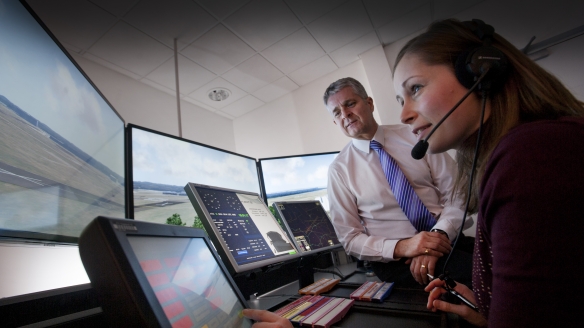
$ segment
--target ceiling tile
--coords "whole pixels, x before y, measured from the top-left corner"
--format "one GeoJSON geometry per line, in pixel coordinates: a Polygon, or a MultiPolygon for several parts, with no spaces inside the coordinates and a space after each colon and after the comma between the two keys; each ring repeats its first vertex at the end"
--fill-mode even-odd
{"type": "Polygon", "coordinates": [[[171,96],[176,98],[176,90],[172,89],[171,89],[153,81],[146,78],[142,78],[144,79],[140,79],[140,83],[141,82],[156,89],[161,91],[171,96]]]}
{"type": "Polygon", "coordinates": [[[398,40],[422,29],[428,26],[432,20],[432,8],[430,4],[426,4],[407,14],[398,19],[391,22],[378,29],[379,36],[383,44],[386,45],[398,40]]]}
{"type": "Polygon", "coordinates": [[[119,17],[124,15],[130,8],[136,4],[140,0],[88,0],[91,2],[107,11],[113,15],[119,17]]]}
{"type": "Polygon", "coordinates": [[[239,99],[247,95],[246,92],[225,80],[221,78],[216,78],[216,79],[200,88],[187,96],[191,98],[215,109],[220,109],[225,107],[233,103],[239,99]],[[226,89],[231,93],[229,97],[223,101],[214,101],[210,99],[208,95],[210,91],[218,88],[222,88],[226,89]]]}
{"type": "Polygon", "coordinates": [[[335,64],[329,57],[330,56],[325,55],[317,60],[303,67],[296,71],[289,74],[289,77],[296,83],[301,86],[306,84],[335,70],[338,68],[335,64]]]}
{"type": "Polygon", "coordinates": [[[120,21],[106,34],[95,44],[87,51],[92,54],[114,64],[141,76],[145,76],[167,60],[173,55],[173,51],[159,42],[153,39],[125,23],[120,21]]]}
{"type": "Polygon", "coordinates": [[[373,31],[364,36],[335,51],[330,54],[330,56],[335,63],[340,67],[345,66],[359,59],[359,55],[372,48],[380,44],[379,38],[378,38],[376,33],[373,31]]]}
{"type": "Polygon", "coordinates": [[[90,53],[86,52],[82,56],[88,59],[105,67],[112,69],[112,70],[117,72],[134,79],[139,80],[143,77],[139,75],[129,71],[121,67],[109,62],[90,53]]]}
{"type": "Polygon", "coordinates": [[[468,8],[472,7],[484,0],[443,0],[439,1],[433,1],[434,7],[432,21],[443,19],[451,17],[458,13],[463,11],[468,8]]]}
{"type": "Polygon", "coordinates": [[[246,44],[223,25],[218,25],[180,52],[185,56],[216,74],[222,74],[228,70],[241,63],[255,54],[255,51],[246,44]]]}
{"type": "Polygon", "coordinates": [[[325,54],[323,50],[306,29],[303,28],[268,48],[261,53],[281,70],[285,73],[289,73],[311,62],[325,54]]]}
{"type": "MultiPolygon", "coordinates": [[[[189,94],[217,77],[217,76],[189,59],[181,55],[178,56],[179,80],[179,86],[181,94],[189,94]]],[[[145,77],[159,84],[176,92],[175,63],[173,56],[163,64],[145,77]]]]}
{"type": "Polygon", "coordinates": [[[223,19],[245,4],[245,2],[240,0],[194,0],[196,2],[207,10],[213,15],[219,19],[223,19]]]}
{"type": "Polygon", "coordinates": [[[337,7],[348,0],[320,0],[316,1],[312,0],[285,0],[286,2],[292,9],[305,25],[311,22],[329,12],[337,7]]]}
{"type": "Polygon", "coordinates": [[[300,87],[286,76],[285,76],[278,80],[254,92],[253,95],[263,101],[268,103],[296,89],[300,87]]]}
{"type": "MultiPolygon", "coordinates": [[[[364,0],[364,3],[367,10],[375,27],[379,27],[384,25],[387,23],[398,19],[404,15],[421,6],[430,2],[429,0],[403,0],[397,1],[375,0],[364,0]]],[[[443,2],[442,0],[438,2],[443,2]]]]}
{"type": "Polygon", "coordinates": [[[284,74],[265,59],[261,55],[257,54],[229,71],[222,75],[223,78],[239,87],[247,92],[252,92],[281,77],[284,74]]]}
{"type": "Polygon", "coordinates": [[[265,103],[258,99],[250,95],[247,95],[232,104],[221,109],[220,112],[226,113],[236,118],[245,114],[265,104],[265,103]]]}
{"type": "Polygon", "coordinates": [[[123,17],[125,21],[168,46],[174,49],[174,40],[176,37],[180,49],[190,43],[217,23],[217,20],[198,5],[190,0],[142,0],[123,17]]]}
{"type": "Polygon", "coordinates": [[[222,116],[229,119],[233,120],[236,118],[226,113],[219,111],[215,111],[214,113],[222,116]]]}
{"type": "Polygon", "coordinates": [[[104,34],[114,25],[117,20],[114,16],[102,9],[91,3],[86,1],[70,0],[56,0],[52,1],[40,0],[31,0],[27,1],[36,13],[58,39],[60,41],[85,50],[90,47],[104,34]]]}
{"type": "Polygon", "coordinates": [[[207,110],[211,112],[218,113],[216,109],[212,107],[198,101],[190,97],[187,96],[182,98],[182,100],[183,100],[199,107],[207,110]]]}
{"type": "Polygon", "coordinates": [[[224,22],[230,29],[249,43],[255,50],[260,51],[264,49],[285,37],[302,27],[301,23],[282,0],[254,0],[227,18],[224,22]]]}
{"type": "Polygon", "coordinates": [[[308,25],[308,28],[314,37],[327,53],[335,50],[364,35],[373,29],[372,25],[361,1],[351,0],[331,12],[308,25]]]}

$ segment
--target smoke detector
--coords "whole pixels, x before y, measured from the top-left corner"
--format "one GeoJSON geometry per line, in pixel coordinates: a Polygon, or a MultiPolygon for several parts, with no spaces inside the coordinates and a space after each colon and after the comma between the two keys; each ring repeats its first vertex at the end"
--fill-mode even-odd
{"type": "Polygon", "coordinates": [[[208,95],[211,100],[216,101],[222,101],[226,100],[229,97],[231,93],[229,90],[222,88],[217,88],[209,91],[208,95]]]}

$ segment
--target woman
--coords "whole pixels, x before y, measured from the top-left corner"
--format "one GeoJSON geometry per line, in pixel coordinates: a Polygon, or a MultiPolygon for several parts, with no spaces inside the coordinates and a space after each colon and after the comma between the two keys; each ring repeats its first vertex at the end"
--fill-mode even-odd
{"type": "Polygon", "coordinates": [[[584,303],[584,289],[581,276],[580,236],[584,228],[584,104],[573,96],[557,79],[537,65],[497,33],[482,41],[475,33],[481,35],[482,22],[462,23],[452,19],[432,24],[428,31],[407,43],[398,55],[394,70],[394,85],[398,100],[402,106],[401,121],[411,126],[420,139],[426,138],[432,129],[468,90],[468,81],[457,78],[457,57],[465,58],[471,49],[490,44],[501,52],[508,62],[486,98],[476,170],[472,169],[483,107],[480,92],[473,92],[436,130],[429,141],[429,153],[437,153],[456,148],[458,166],[457,191],[470,198],[469,212],[478,213],[473,270],[473,291],[459,283],[455,289],[480,308],[478,313],[466,306],[447,303],[439,298],[444,292],[443,281],[436,279],[425,288],[430,292],[427,308],[456,313],[475,325],[498,327],[504,326],[521,327],[573,326],[579,323],[579,306],[584,303]],[[471,174],[476,182],[467,190],[471,174]]]}
{"type": "MultiPolygon", "coordinates": [[[[581,235],[584,231],[584,105],[578,100],[555,78],[529,59],[506,40],[494,33],[491,44],[503,53],[508,62],[500,80],[495,80],[486,101],[476,169],[473,174],[472,166],[481,118],[482,100],[479,93],[472,93],[435,132],[429,142],[429,153],[437,153],[456,148],[458,167],[457,188],[460,193],[470,197],[470,212],[479,212],[474,254],[473,291],[459,283],[454,289],[479,307],[479,313],[464,305],[450,304],[439,299],[445,283],[437,278],[425,288],[430,292],[427,308],[456,313],[475,325],[495,327],[572,327],[581,325],[580,307],[584,302],[584,285],[582,277],[581,235]],[[467,190],[471,174],[476,182],[467,190]]],[[[402,106],[401,121],[410,125],[419,139],[426,138],[432,129],[468,90],[455,75],[456,58],[484,44],[472,30],[478,26],[476,22],[469,25],[453,20],[434,23],[426,32],[407,43],[398,55],[394,70],[394,84],[398,100],[402,106]]],[[[259,321],[254,327],[288,327],[290,323],[267,311],[245,310],[244,315],[259,321]]]]}

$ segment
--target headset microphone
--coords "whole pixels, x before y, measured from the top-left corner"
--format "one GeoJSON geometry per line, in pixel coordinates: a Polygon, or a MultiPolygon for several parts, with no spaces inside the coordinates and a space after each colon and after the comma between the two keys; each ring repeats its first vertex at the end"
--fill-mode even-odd
{"type": "Polygon", "coordinates": [[[481,46],[465,51],[458,55],[454,64],[455,72],[458,81],[469,90],[463,97],[434,127],[425,139],[419,141],[412,149],[411,154],[414,159],[418,160],[424,157],[429,146],[428,139],[442,123],[477,87],[485,98],[487,92],[492,91],[503,86],[508,72],[508,60],[502,51],[492,45],[494,34],[494,28],[478,19],[474,19],[471,21],[462,22],[468,28],[483,42],[481,46]]]}
{"type": "Polygon", "coordinates": [[[454,110],[458,108],[461,103],[477,88],[489,71],[489,68],[486,68],[481,75],[474,84],[467,92],[453,107],[433,128],[426,138],[420,141],[412,148],[411,155],[416,160],[422,159],[425,155],[429,146],[428,140],[438,127],[443,123],[445,119],[451,115],[454,110]]]}

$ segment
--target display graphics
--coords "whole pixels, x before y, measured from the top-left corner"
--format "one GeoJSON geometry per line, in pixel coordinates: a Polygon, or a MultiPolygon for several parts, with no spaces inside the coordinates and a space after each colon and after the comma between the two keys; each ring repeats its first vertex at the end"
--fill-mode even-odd
{"type": "Polygon", "coordinates": [[[179,138],[132,125],[128,126],[131,138],[131,154],[133,189],[133,216],[136,220],[192,226],[197,215],[184,190],[184,186],[189,182],[194,182],[204,184],[254,192],[259,192],[259,182],[255,159],[250,158],[196,143],[185,139],[179,138]]]}
{"type": "Polygon", "coordinates": [[[99,215],[125,217],[124,156],[124,122],[111,107],[77,67],[29,13],[19,2],[0,0],[0,223],[1,233],[13,236],[75,241],[89,221],[99,215]]]}
{"type": "Polygon", "coordinates": [[[326,211],[329,211],[329,203],[327,195],[328,168],[339,152],[331,153],[307,155],[279,158],[268,158],[259,160],[268,205],[278,201],[302,201],[315,200],[321,202],[326,211]]]}
{"type": "Polygon", "coordinates": [[[308,202],[276,202],[274,204],[293,236],[300,251],[305,253],[325,249],[332,247],[340,247],[339,241],[332,224],[328,216],[321,205],[318,201],[312,201],[308,202]]]}
{"type": "Polygon", "coordinates": [[[237,327],[251,327],[251,322],[240,315],[243,307],[238,298],[203,239],[128,236],[128,240],[162,308],[172,327],[206,327],[210,328],[237,327]]]}
{"type": "Polygon", "coordinates": [[[286,233],[281,228],[259,196],[250,195],[220,190],[198,187],[196,188],[204,206],[207,210],[222,239],[229,249],[230,253],[238,265],[242,265],[271,258],[282,255],[297,254],[296,250],[290,241],[286,233]]]}

